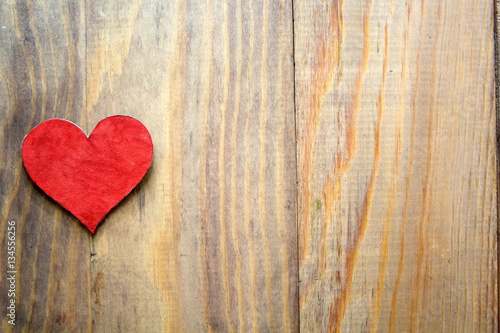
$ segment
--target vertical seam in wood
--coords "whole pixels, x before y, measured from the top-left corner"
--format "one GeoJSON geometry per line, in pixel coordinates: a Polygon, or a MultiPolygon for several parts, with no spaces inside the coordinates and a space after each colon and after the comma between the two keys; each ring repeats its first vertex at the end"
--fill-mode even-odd
{"type": "Polygon", "coordinates": [[[300,318],[301,320],[300,311],[300,254],[299,241],[300,233],[299,222],[298,189],[299,189],[298,185],[299,177],[298,172],[299,168],[298,164],[299,158],[298,160],[297,138],[298,136],[297,131],[298,127],[297,120],[297,110],[296,87],[295,44],[295,0],[291,0],[292,28],[292,54],[293,76],[293,111],[295,131],[295,169],[296,173],[295,184],[295,207],[296,213],[295,217],[296,223],[296,247],[297,251],[296,262],[296,273],[295,271],[297,282],[297,322],[298,332],[300,332],[300,318]]]}
{"type": "MultiPolygon", "coordinates": [[[[84,80],[83,99],[82,122],[86,133],[88,133],[88,105],[87,101],[88,83],[88,75],[87,71],[88,61],[87,62],[88,54],[88,29],[87,4],[87,0],[83,0],[84,29],[85,33],[84,34],[85,41],[84,42],[85,47],[84,50],[84,64],[83,68],[84,72],[84,80]]],[[[89,283],[88,287],[89,299],[89,313],[88,332],[93,332],[93,327],[94,323],[93,318],[93,314],[94,310],[93,303],[94,296],[92,292],[93,288],[92,271],[93,264],[92,259],[95,254],[94,248],[93,235],[90,235],[90,253],[88,256],[89,267],[88,272],[88,277],[89,283]]]]}
{"type": "MultiPolygon", "coordinates": [[[[500,3],[498,0],[494,0],[494,40],[495,77],[494,81],[495,85],[495,105],[496,127],[496,155],[497,171],[500,167],[499,155],[500,157],[500,125],[499,121],[500,111],[500,88],[499,84],[500,76],[500,70],[499,66],[500,56],[499,44],[500,32],[500,19],[499,15],[500,9],[500,3]]],[[[497,218],[497,276],[498,274],[498,268],[500,264],[500,247],[498,247],[499,240],[500,240],[498,228],[498,221],[500,202],[498,194],[500,190],[500,181],[497,176],[497,212],[496,210],[497,218]]],[[[497,325],[500,325],[500,311],[497,311],[497,325]]],[[[500,295],[500,285],[497,278],[497,295],[500,295]]],[[[500,308],[500,296],[497,299],[499,310],[500,308]]]]}

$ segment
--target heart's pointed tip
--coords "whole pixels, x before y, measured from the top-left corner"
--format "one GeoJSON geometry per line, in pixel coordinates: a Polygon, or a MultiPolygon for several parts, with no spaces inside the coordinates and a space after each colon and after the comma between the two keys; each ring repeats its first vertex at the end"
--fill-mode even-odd
{"type": "Polygon", "coordinates": [[[92,221],[80,220],[80,221],[88,230],[92,235],[94,234],[96,230],[99,223],[99,222],[92,221]]]}

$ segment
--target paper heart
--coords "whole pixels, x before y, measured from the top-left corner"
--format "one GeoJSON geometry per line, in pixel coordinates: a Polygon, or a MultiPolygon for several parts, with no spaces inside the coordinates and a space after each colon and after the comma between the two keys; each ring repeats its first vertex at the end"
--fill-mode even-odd
{"type": "Polygon", "coordinates": [[[22,147],[22,156],[26,171],[31,178],[43,191],[76,217],[93,233],[98,225],[112,208],[128,195],[141,180],[151,165],[153,150],[152,139],[146,127],[136,119],[126,116],[111,116],[100,121],[89,137],[76,125],[63,119],[50,119],[37,126],[25,137],[22,147]]]}

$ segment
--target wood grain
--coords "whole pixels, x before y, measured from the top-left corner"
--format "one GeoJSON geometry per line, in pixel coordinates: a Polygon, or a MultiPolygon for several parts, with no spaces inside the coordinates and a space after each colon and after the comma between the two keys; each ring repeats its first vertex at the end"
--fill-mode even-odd
{"type": "Polygon", "coordinates": [[[293,96],[292,29],[291,2],[251,2],[247,3],[134,1],[128,3],[112,2],[87,2],[87,113],[90,129],[101,119],[112,114],[127,114],[138,118],[150,129],[155,147],[153,166],[146,178],[128,199],[112,212],[93,238],[92,280],[93,286],[93,329],[97,331],[191,332],[210,331],[298,331],[298,310],[295,184],[296,171],[293,96]]]}
{"type": "Polygon", "coordinates": [[[0,201],[0,305],[8,302],[6,222],[16,220],[17,320],[13,328],[3,315],[0,332],[87,332],[297,332],[398,332],[431,331],[498,332],[498,155],[495,92],[494,2],[484,0],[430,1],[377,0],[314,2],[252,0],[247,2],[130,0],[122,1],[8,0],[0,2],[0,201]],[[151,132],[155,147],[153,165],[141,183],[106,219],[93,236],[30,181],[22,165],[20,150],[24,135],[43,120],[56,117],[74,121],[89,133],[103,117],[123,113],[140,119],[151,132]]]}
{"type": "Polygon", "coordinates": [[[30,181],[22,165],[20,150],[23,138],[34,126],[46,119],[55,117],[67,119],[83,126],[85,121],[81,111],[85,103],[85,68],[84,9],[78,1],[44,3],[40,1],[17,2],[13,1],[1,1],[0,7],[0,120],[2,129],[0,133],[0,195],[1,209],[0,242],[1,246],[0,301],[2,307],[7,305],[7,248],[6,227],[8,221],[16,221],[16,327],[8,325],[4,309],[2,313],[2,331],[30,332],[85,331],[91,326],[90,268],[89,257],[90,245],[89,236],[73,217],[49,198],[30,181]]]}
{"type": "Polygon", "coordinates": [[[441,331],[490,332],[498,330],[497,219],[497,179],[494,88],[493,3],[489,1],[335,1],[327,3],[300,1],[294,2],[296,108],[297,112],[299,257],[300,263],[300,327],[302,331],[379,331],[386,332],[441,331]]]}
{"type": "MultiPolygon", "coordinates": [[[[496,139],[497,171],[500,167],[500,161],[499,157],[500,151],[500,68],[499,64],[500,58],[500,2],[497,0],[495,0],[495,6],[494,10],[495,20],[494,28],[495,44],[495,102],[496,124],[496,139]]],[[[498,195],[500,188],[500,179],[497,182],[497,216],[500,209],[500,199],[498,195]]],[[[500,249],[498,246],[498,241],[500,238],[498,231],[497,232],[497,261],[500,265],[500,249]]],[[[497,310],[497,319],[500,323],[500,314],[497,310]]],[[[498,278],[500,276],[500,270],[497,269],[498,278]]],[[[500,308],[500,296],[497,301],[500,308]]],[[[498,291],[500,295],[500,285],[498,285],[498,291]]]]}

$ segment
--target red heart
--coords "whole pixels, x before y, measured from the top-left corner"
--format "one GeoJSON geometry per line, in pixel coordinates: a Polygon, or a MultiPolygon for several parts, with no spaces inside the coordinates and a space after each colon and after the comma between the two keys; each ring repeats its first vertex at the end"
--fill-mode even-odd
{"type": "Polygon", "coordinates": [[[77,126],[69,121],[58,119],[50,119],[37,126],[25,137],[22,147],[22,157],[27,172],[33,181],[47,194],[81,221],[92,233],[110,210],[118,204],[141,180],[151,165],[153,150],[152,139],[146,127],[136,119],[126,116],[111,116],[100,121],[89,137],[77,126]]]}

